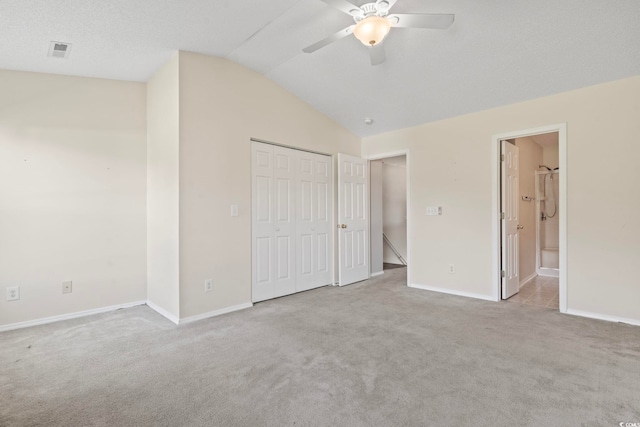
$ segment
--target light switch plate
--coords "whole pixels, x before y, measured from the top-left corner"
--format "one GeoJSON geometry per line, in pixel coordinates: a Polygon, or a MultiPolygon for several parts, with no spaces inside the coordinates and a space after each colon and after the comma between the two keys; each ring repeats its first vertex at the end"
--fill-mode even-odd
{"type": "Polygon", "coordinates": [[[442,215],[442,207],[438,206],[434,207],[427,207],[426,210],[426,215],[431,216],[437,216],[442,215]]]}
{"type": "Polygon", "coordinates": [[[232,204],[231,207],[231,217],[237,217],[239,216],[239,212],[238,205],[236,204],[232,204]]]}

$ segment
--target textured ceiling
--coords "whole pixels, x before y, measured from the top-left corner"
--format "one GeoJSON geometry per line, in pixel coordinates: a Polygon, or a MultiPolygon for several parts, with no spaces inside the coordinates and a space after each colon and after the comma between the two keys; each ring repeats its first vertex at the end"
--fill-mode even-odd
{"type": "Polygon", "coordinates": [[[449,30],[393,29],[384,43],[388,62],[372,68],[366,47],[350,36],[309,55],[301,49],[353,23],[350,17],[317,0],[66,0],[0,0],[0,68],[139,81],[145,81],[178,49],[229,58],[267,76],[360,136],[365,136],[640,74],[640,0],[491,0],[398,0],[392,13],[456,13],[456,21],[449,30]],[[68,60],[47,57],[50,40],[73,43],[68,60]],[[372,126],[364,125],[364,117],[375,119],[372,126]]]}

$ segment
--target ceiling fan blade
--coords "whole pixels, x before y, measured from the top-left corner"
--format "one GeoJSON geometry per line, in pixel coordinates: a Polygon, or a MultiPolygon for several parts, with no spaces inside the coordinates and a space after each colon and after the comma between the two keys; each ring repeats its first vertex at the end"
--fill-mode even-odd
{"type": "Polygon", "coordinates": [[[385,49],[383,44],[378,44],[369,48],[371,61],[372,66],[380,65],[386,61],[386,56],[385,49]]]}
{"type": "Polygon", "coordinates": [[[316,51],[326,46],[347,36],[351,34],[355,25],[352,25],[326,38],[307,47],[302,50],[306,53],[311,53],[316,51]]]}
{"type": "Polygon", "coordinates": [[[352,16],[364,16],[364,11],[360,7],[345,0],[322,0],[322,1],[335,8],[343,12],[352,16]]]}
{"type": "Polygon", "coordinates": [[[455,18],[455,14],[392,14],[387,17],[391,23],[392,27],[413,28],[442,29],[449,28],[453,23],[455,18]]]}

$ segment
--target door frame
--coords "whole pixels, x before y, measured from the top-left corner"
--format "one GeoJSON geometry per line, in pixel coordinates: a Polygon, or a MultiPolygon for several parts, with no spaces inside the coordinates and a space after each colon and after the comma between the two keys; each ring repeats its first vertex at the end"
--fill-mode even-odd
{"type": "MultiPolygon", "coordinates": [[[[407,259],[406,257],[407,265],[407,287],[412,283],[410,279],[411,275],[411,233],[408,232],[411,230],[411,213],[410,206],[411,208],[410,167],[410,149],[403,149],[388,152],[378,153],[374,155],[364,156],[362,157],[367,161],[384,159],[389,157],[406,156],[406,201],[407,223],[407,259]]],[[[369,277],[371,277],[371,245],[369,245],[369,277]]],[[[370,182],[370,167],[367,177],[370,182]]],[[[370,194],[366,197],[370,198],[370,194]]]]}
{"type": "Polygon", "coordinates": [[[559,252],[559,309],[560,313],[566,313],[568,308],[568,297],[567,286],[568,282],[567,261],[567,173],[567,122],[558,124],[497,134],[492,136],[492,211],[493,219],[492,223],[493,245],[493,300],[501,301],[501,246],[500,242],[501,232],[500,206],[501,186],[500,156],[501,152],[500,146],[502,140],[531,136],[539,134],[557,132],[558,136],[559,166],[559,252]]]}

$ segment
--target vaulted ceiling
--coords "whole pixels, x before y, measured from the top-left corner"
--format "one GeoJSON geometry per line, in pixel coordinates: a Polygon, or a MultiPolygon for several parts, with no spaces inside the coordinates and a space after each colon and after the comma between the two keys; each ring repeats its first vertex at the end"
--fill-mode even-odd
{"type": "MultiPolygon", "coordinates": [[[[388,60],[380,66],[371,66],[367,49],[351,35],[310,55],[302,52],[303,48],[353,23],[352,18],[319,0],[0,0],[0,68],[137,81],[145,81],[178,49],[229,58],[264,75],[362,137],[640,74],[640,0],[561,0],[397,0],[392,13],[455,13],[456,21],[447,31],[394,28],[384,42],[388,60]],[[47,57],[50,41],[72,42],[72,50],[67,60],[47,57]],[[375,120],[371,126],[364,123],[366,116],[375,120]]],[[[355,1],[359,6],[369,1],[355,1]]]]}

